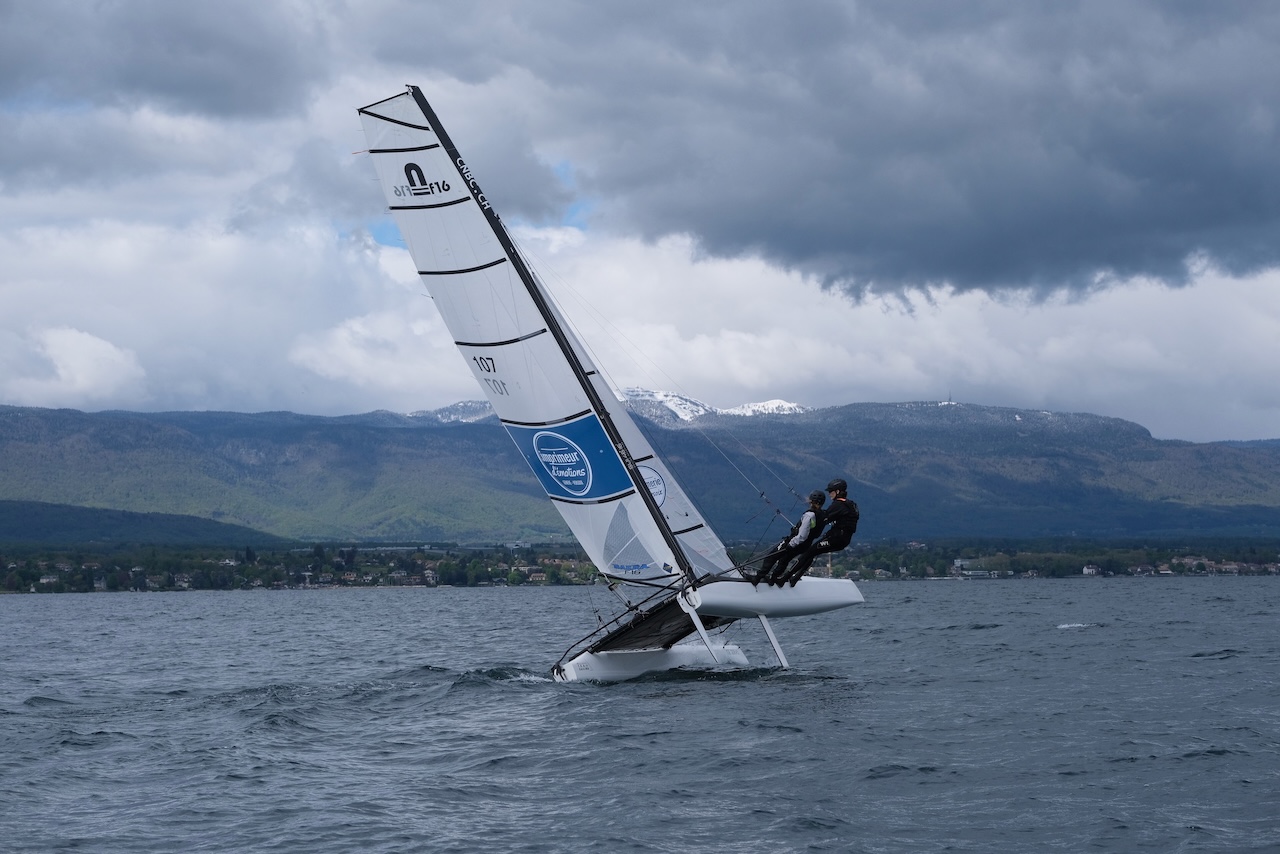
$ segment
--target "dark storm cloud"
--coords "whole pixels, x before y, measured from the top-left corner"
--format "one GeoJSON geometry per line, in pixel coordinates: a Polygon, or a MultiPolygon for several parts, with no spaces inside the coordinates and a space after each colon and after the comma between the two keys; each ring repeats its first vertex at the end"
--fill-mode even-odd
{"type": "Polygon", "coordinates": [[[1277,101],[1280,86],[1280,9],[1262,4],[1125,3],[752,3],[627,6],[594,3],[493,7],[458,20],[396,7],[406,27],[382,40],[379,55],[478,82],[520,65],[547,88],[548,124],[535,132],[560,134],[604,223],[654,236],[691,232],[708,254],[731,256],[749,251],[853,288],[877,290],[945,283],[960,288],[1087,288],[1115,278],[1148,275],[1176,284],[1186,280],[1189,262],[1203,261],[1239,275],[1280,261],[1280,176],[1277,101]]]}
{"type": "Polygon", "coordinates": [[[302,96],[325,75],[330,62],[327,33],[321,18],[310,5],[239,0],[188,3],[163,0],[125,0],[90,2],[78,0],[0,1],[0,101],[135,105],[150,104],[173,111],[224,116],[260,116],[302,108],[302,96]]]}
{"type": "Polygon", "coordinates": [[[186,171],[212,175],[226,174],[244,166],[245,156],[208,143],[218,129],[207,124],[196,143],[176,144],[134,117],[118,110],[72,111],[41,110],[6,116],[0,132],[0,189],[11,192],[69,187],[80,189],[107,189],[142,176],[186,171]]]}
{"type": "MultiPolygon", "coordinates": [[[[228,127],[303,114],[321,88],[361,75],[444,88],[442,114],[503,214],[551,223],[585,202],[592,227],[647,236],[690,233],[706,254],[729,257],[751,253],[863,293],[941,284],[961,289],[1085,289],[1136,275],[1182,284],[1195,263],[1243,274],[1280,263],[1280,7],[1260,3],[1086,2],[1081,3],[725,2],[622,4],[562,1],[452,4],[367,0],[363,2],[0,2],[0,112],[17,119],[1,130],[0,179],[13,189],[39,179],[75,181],[86,150],[96,147],[101,170],[138,168],[153,155],[145,138],[95,116],[59,139],[39,125],[62,110],[144,106],[228,127]]],[[[240,207],[245,225],[284,191],[266,179],[240,207]]],[[[315,153],[298,152],[293,169],[313,168],[308,193],[322,184],[315,153]]],[[[229,168],[206,150],[206,175],[229,168]]],[[[335,194],[321,194],[337,216],[347,216],[335,194]]]]}

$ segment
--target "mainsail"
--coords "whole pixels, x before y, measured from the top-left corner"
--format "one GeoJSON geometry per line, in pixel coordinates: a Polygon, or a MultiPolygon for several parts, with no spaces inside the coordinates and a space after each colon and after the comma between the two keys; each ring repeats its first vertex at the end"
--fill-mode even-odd
{"type": "Polygon", "coordinates": [[[686,582],[735,571],[722,543],[708,526],[662,460],[658,458],[528,264],[419,89],[410,86],[406,92],[359,109],[372,160],[408,250],[449,331],[499,419],[599,572],[615,579],[639,583],[686,582]]]}

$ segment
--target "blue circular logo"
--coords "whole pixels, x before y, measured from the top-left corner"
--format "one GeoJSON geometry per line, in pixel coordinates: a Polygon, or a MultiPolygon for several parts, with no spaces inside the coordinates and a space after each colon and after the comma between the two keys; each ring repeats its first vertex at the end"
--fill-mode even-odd
{"type": "Polygon", "coordinates": [[[543,431],[534,435],[533,448],[539,462],[554,481],[569,494],[576,496],[583,496],[590,490],[592,478],[591,468],[584,453],[578,445],[558,433],[543,431]]]}

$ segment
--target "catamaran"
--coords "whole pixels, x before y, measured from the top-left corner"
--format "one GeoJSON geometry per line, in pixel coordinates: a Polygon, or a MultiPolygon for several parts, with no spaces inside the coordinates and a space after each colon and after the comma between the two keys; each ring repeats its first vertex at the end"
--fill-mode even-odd
{"type": "Polygon", "coordinates": [[[551,670],[556,681],[615,681],[678,667],[748,666],[742,648],[711,636],[736,621],[757,618],[782,669],[790,666],[769,619],[826,612],[864,601],[852,580],[806,577],[789,588],[750,583],[633,419],[517,246],[420,89],[408,85],[406,91],[358,109],[368,146],[388,204],[414,263],[449,332],[500,421],[589,558],[620,599],[620,613],[571,646],[551,670]]]}

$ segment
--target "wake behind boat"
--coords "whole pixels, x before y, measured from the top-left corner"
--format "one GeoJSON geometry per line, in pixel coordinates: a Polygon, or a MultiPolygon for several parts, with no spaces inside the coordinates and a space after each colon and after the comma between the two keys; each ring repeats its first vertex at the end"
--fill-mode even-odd
{"type": "Polygon", "coordinates": [[[748,664],[740,648],[713,640],[710,633],[745,618],[759,619],[782,668],[789,665],[768,618],[815,614],[864,601],[852,580],[804,577],[793,587],[758,586],[746,580],[662,459],[654,451],[518,249],[419,88],[411,86],[404,92],[358,110],[386,199],[419,273],[457,346],[507,432],[591,560],[621,598],[625,610],[570,648],[552,670],[556,680],[619,680],[673,667],[748,664]]]}

